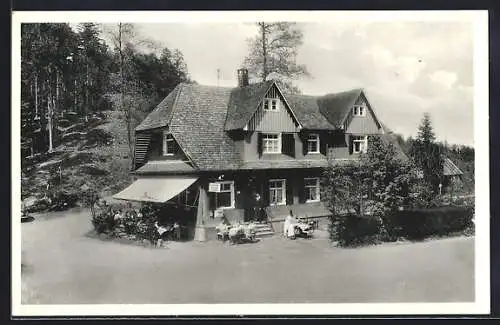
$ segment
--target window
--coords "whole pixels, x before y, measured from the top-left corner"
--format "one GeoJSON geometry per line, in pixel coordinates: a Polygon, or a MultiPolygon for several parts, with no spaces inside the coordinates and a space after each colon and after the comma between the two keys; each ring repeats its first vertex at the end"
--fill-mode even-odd
{"type": "Polygon", "coordinates": [[[284,179],[275,179],[269,181],[269,199],[270,205],[285,205],[286,203],[286,180],[284,179]]]}
{"type": "Polygon", "coordinates": [[[307,152],[310,153],[319,153],[320,151],[320,138],[318,134],[309,134],[307,140],[307,152]]]}
{"type": "Polygon", "coordinates": [[[163,155],[166,156],[171,156],[175,154],[176,148],[175,141],[171,134],[165,132],[163,135],[163,155]]]}
{"type": "Polygon", "coordinates": [[[263,153],[281,153],[281,134],[277,133],[275,134],[263,134],[262,137],[262,145],[263,153]]]}
{"type": "Polygon", "coordinates": [[[353,108],[353,115],[356,116],[365,116],[366,114],[366,107],[363,105],[355,105],[353,108]]]}
{"type": "Polygon", "coordinates": [[[263,104],[263,106],[264,110],[269,111],[277,111],[279,110],[278,99],[266,98],[265,97],[263,104]]]}
{"type": "Polygon", "coordinates": [[[216,209],[233,208],[234,208],[234,182],[232,181],[227,181],[223,182],[220,182],[219,185],[220,187],[219,192],[215,192],[215,199],[216,209]]]}
{"type": "Polygon", "coordinates": [[[320,201],[320,185],[319,178],[305,178],[304,180],[305,196],[306,202],[315,202],[320,201]]]}
{"type": "Polygon", "coordinates": [[[366,153],[367,151],[367,136],[353,136],[353,153],[366,153]]]}

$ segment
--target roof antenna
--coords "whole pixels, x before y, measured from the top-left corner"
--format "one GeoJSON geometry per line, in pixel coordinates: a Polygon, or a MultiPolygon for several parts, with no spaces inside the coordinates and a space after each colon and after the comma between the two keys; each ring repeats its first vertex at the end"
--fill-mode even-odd
{"type": "Polygon", "coordinates": [[[220,74],[220,70],[218,67],[217,72],[217,86],[219,86],[220,74]]]}

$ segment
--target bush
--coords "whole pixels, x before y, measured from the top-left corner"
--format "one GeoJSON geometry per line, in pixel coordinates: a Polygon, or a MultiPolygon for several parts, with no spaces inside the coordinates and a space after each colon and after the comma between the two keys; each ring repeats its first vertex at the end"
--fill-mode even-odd
{"type": "Polygon", "coordinates": [[[135,236],[138,239],[145,239],[154,242],[158,239],[158,233],[154,224],[157,220],[158,212],[158,207],[150,204],[146,204],[139,210],[143,217],[139,218],[132,206],[128,205],[128,206],[116,204],[117,205],[108,206],[99,208],[92,216],[92,224],[96,232],[99,234],[105,233],[113,237],[119,236],[123,236],[123,234],[135,236]],[[116,212],[120,210],[123,218],[116,220],[114,219],[116,212]]]}
{"type": "Polygon", "coordinates": [[[441,236],[456,232],[464,231],[474,223],[472,221],[475,210],[471,207],[447,206],[449,207],[444,207],[416,210],[402,211],[398,213],[398,221],[400,225],[403,236],[409,239],[416,240],[420,240],[432,236],[441,236]]]}
{"type": "Polygon", "coordinates": [[[59,190],[50,194],[50,202],[49,211],[61,211],[69,209],[76,206],[77,202],[78,202],[79,198],[78,194],[62,190],[59,190]]]}
{"type": "Polygon", "coordinates": [[[338,246],[343,247],[354,247],[369,244],[377,243],[380,239],[380,228],[381,224],[378,219],[370,216],[365,216],[361,217],[356,215],[351,214],[342,216],[338,215],[330,217],[329,234],[330,232],[330,240],[337,241],[338,246]]]}
{"type": "Polygon", "coordinates": [[[114,215],[112,212],[111,208],[105,210],[101,210],[93,215],[92,218],[92,224],[95,230],[98,234],[102,234],[104,233],[108,234],[112,233],[115,229],[114,215]]]}
{"type": "Polygon", "coordinates": [[[111,133],[105,130],[98,128],[90,130],[87,134],[86,137],[87,140],[85,144],[86,146],[105,145],[109,144],[113,141],[113,137],[111,133]]]}

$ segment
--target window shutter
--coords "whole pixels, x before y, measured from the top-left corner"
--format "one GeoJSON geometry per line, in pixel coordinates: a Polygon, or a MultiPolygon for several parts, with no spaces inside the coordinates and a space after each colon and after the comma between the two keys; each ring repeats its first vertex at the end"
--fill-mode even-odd
{"type": "Polygon", "coordinates": [[[294,181],[291,180],[293,179],[287,179],[286,182],[286,204],[289,205],[293,204],[293,187],[296,186],[294,181]]]}
{"type": "Polygon", "coordinates": [[[216,194],[216,193],[211,192],[209,193],[208,194],[209,206],[209,210],[215,210],[216,206],[215,198],[216,194]]]}
{"type": "Polygon", "coordinates": [[[258,134],[258,138],[257,142],[258,150],[259,157],[262,156],[263,150],[263,137],[262,133],[259,132],[258,134]]]}
{"type": "Polygon", "coordinates": [[[319,134],[320,144],[320,153],[324,155],[326,155],[327,151],[327,137],[322,134],[319,134]]]}
{"type": "Polygon", "coordinates": [[[152,140],[151,147],[152,145],[152,150],[156,156],[161,156],[163,152],[163,133],[156,133],[152,135],[152,140]]]}
{"type": "Polygon", "coordinates": [[[286,154],[293,157],[295,156],[295,148],[294,137],[293,133],[283,133],[282,136],[282,153],[286,154]]]}
{"type": "Polygon", "coordinates": [[[267,180],[262,180],[262,185],[261,183],[262,189],[262,194],[261,192],[263,202],[264,206],[268,206],[269,204],[269,181],[267,180]]]}
{"type": "Polygon", "coordinates": [[[307,139],[307,133],[306,135],[303,131],[302,133],[301,131],[300,136],[302,144],[302,152],[304,156],[307,155],[308,150],[307,149],[308,144],[307,139]]]}
{"type": "Polygon", "coordinates": [[[295,184],[293,185],[297,186],[298,190],[299,204],[305,203],[305,191],[303,175],[299,175],[301,176],[295,178],[295,184]]]}
{"type": "Polygon", "coordinates": [[[353,154],[353,136],[349,135],[348,137],[349,149],[349,154],[353,154]]]}

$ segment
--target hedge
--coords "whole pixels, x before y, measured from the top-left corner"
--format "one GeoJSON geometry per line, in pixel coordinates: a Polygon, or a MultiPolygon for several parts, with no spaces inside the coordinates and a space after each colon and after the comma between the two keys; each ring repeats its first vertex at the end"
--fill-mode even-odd
{"type": "Polygon", "coordinates": [[[416,240],[423,239],[432,236],[440,236],[449,234],[455,232],[463,231],[473,225],[472,221],[474,214],[474,207],[469,207],[448,206],[442,207],[426,209],[402,211],[397,214],[397,219],[403,236],[409,239],[416,240]]]}
{"type": "Polygon", "coordinates": [[[474,207],[452,206],[434,208],[407,210],[397,212],[391,219],[392,223],[390,228],[394,230],[393,236],[388,236],[382,233],[381,223],[378,219],[371,216],[341,215],[337,215],[330,218],[330,226],[329,231],[331,240],[336,242],[339,247],[352,247],[373,244],[383,241],[387,241],[393,238],[405,238],[411,240],[420,240],[434,236],[442,236],[460,232],[467,234],[473,227],[474,207]]]}
{"type": "Polygon", "coordinates": [[[337,216],[330,217],[330,239],[337,242],[337,245],[341,247],[351,247],[369,244],[374,244],[380,240],[379,230],[380,230],[380,221],[370,216],[361,217],[354,215],[345,215],[341,216],[337,215],[337,216]]]}

